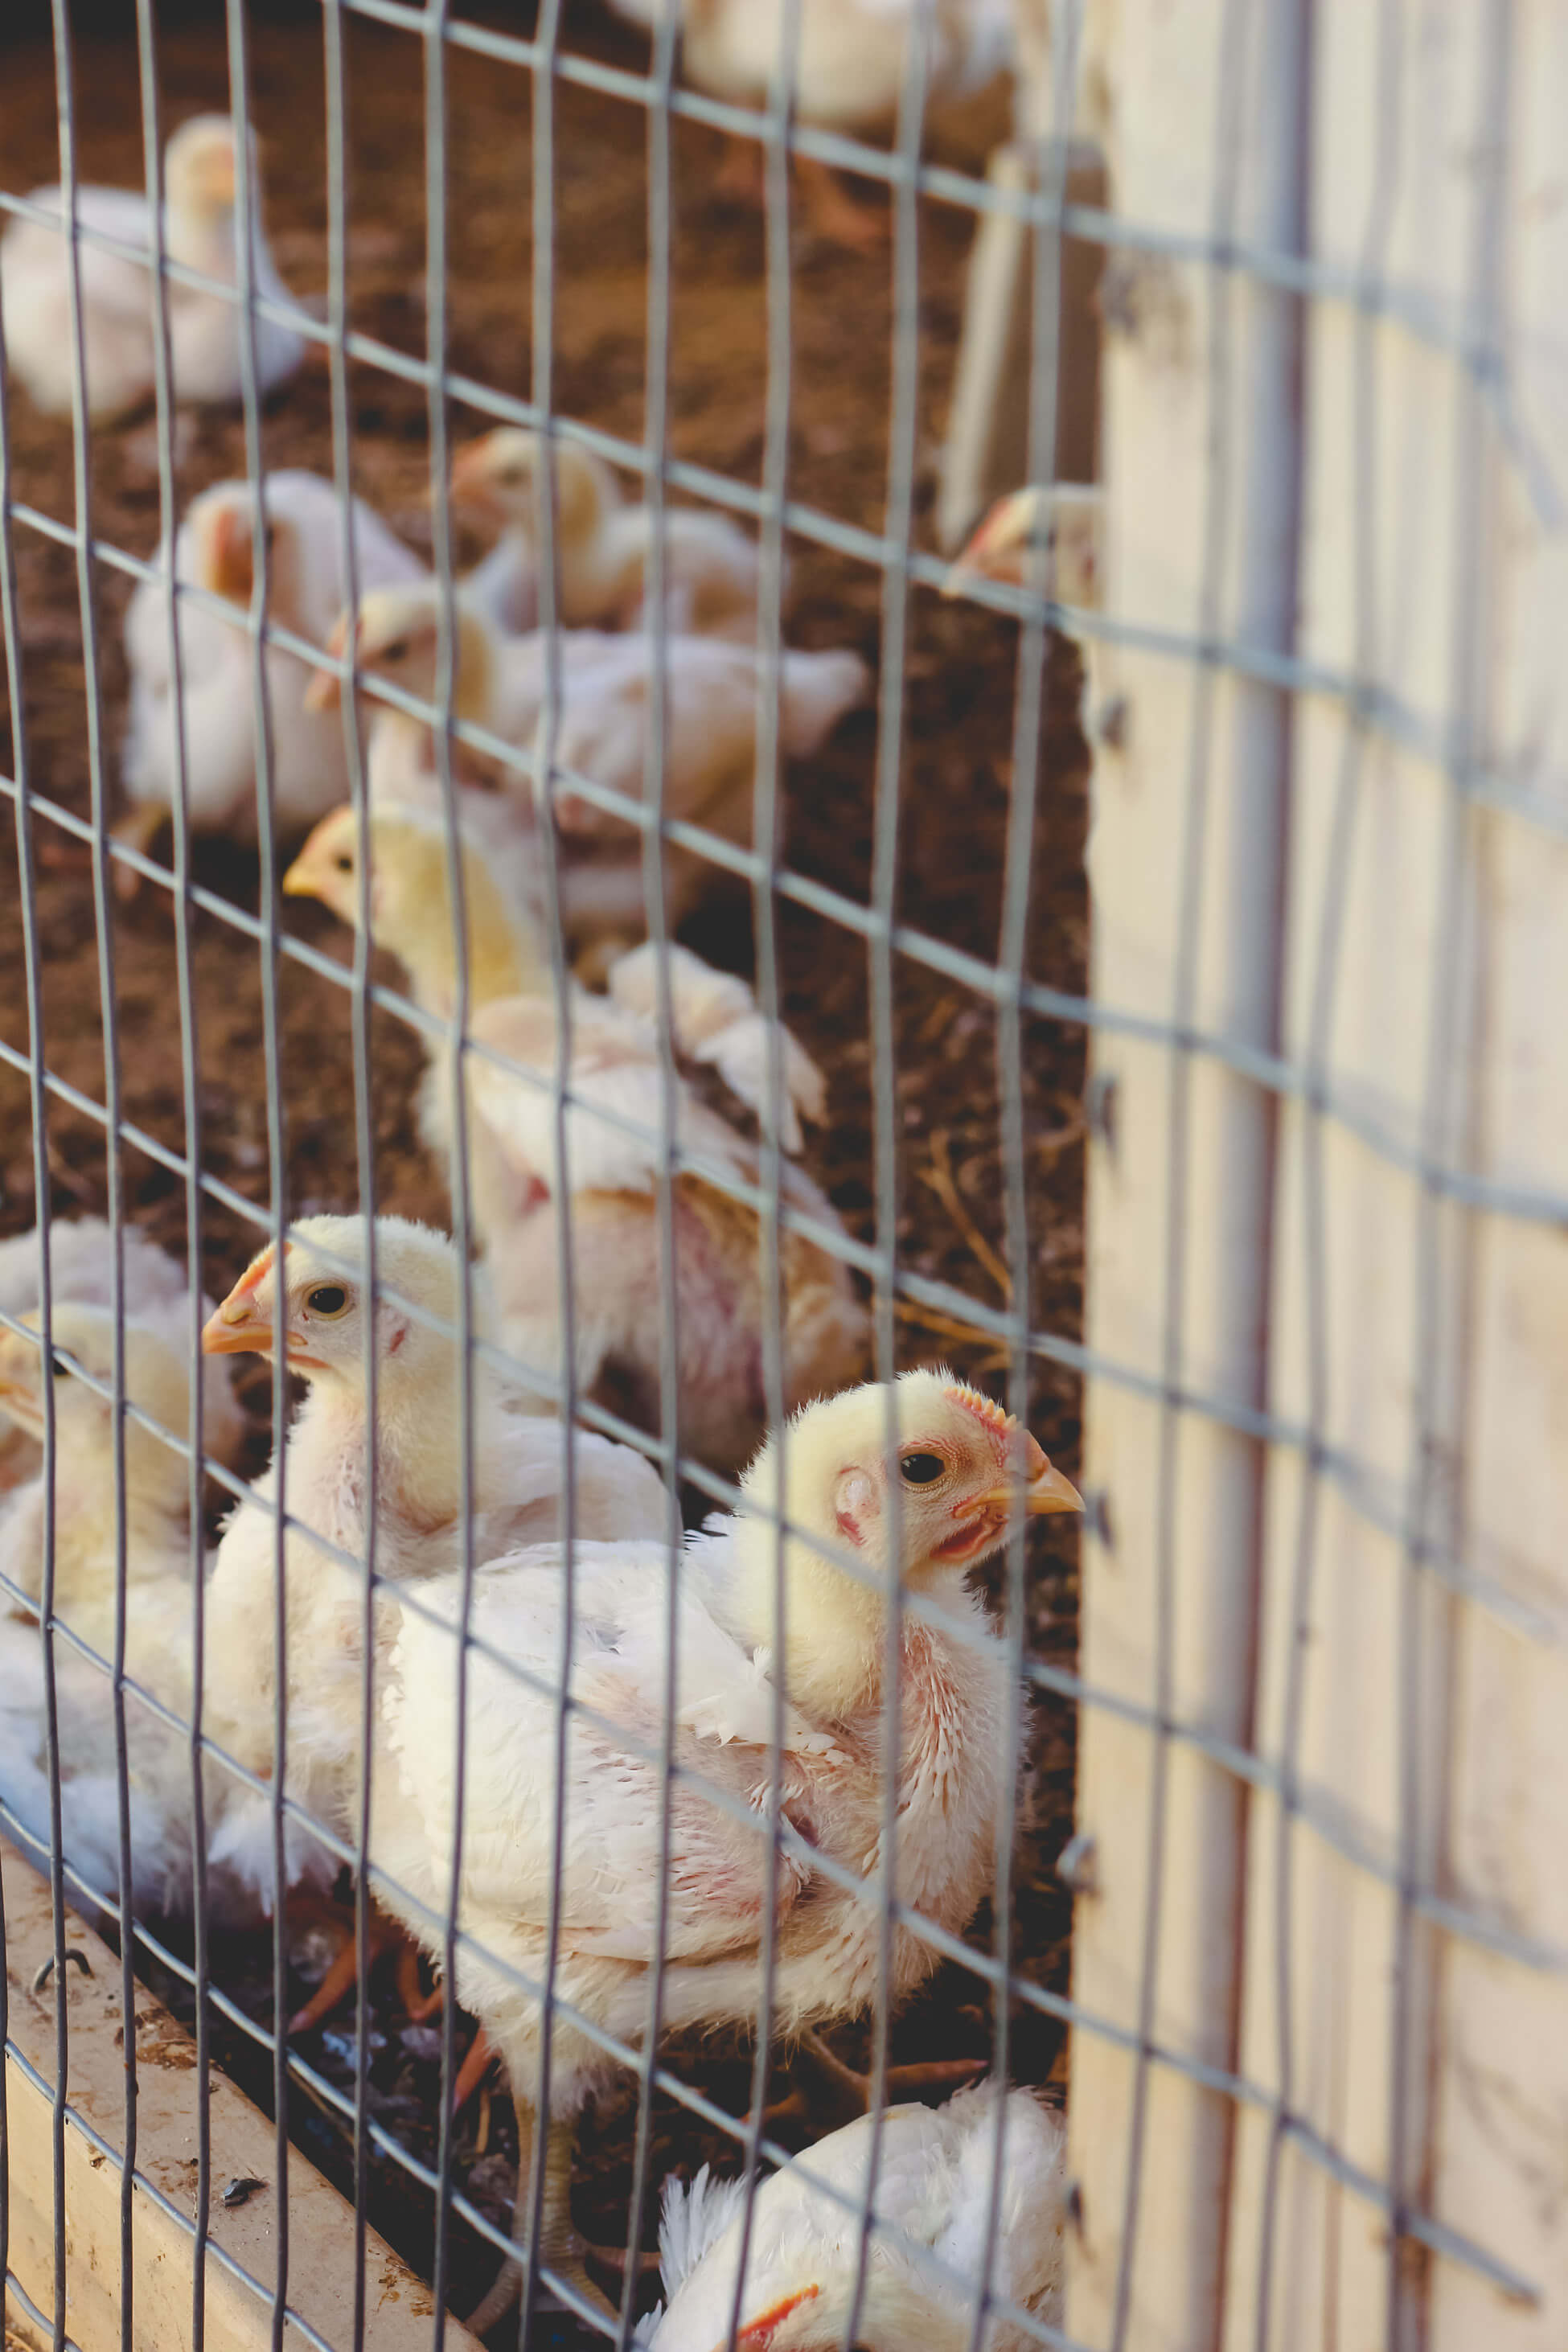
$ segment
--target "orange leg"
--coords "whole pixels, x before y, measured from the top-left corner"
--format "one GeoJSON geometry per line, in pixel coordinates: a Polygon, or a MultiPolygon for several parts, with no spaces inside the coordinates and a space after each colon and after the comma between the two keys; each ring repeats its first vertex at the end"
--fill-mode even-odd
{"type": "MultiPolygon", "coordinates": [[[[170,810],[157,802],[138,803],[120,817],[111,828],[113,838],[146,855],[163,825],[170,821],[170,810]]],[[[142,878],[134,867],[115,861],[112,866],[112,879],[115,895],[123,904],[133,900],[141,888],[142,878]]]]}
{"type": "Polygon", "coordinates": [[[411,1940],[405,1939],[399,1952],[396,1964],[396,1979],[399,1997],[410,2022],[424,2022],[443,2009],[445,1997],[444,1987],[437,1982],[428,1993],[423,1990],[419,1976],[419,1948],[411,1940]]]}
{"type": "Polygon", "coordinates": [[[807,222],[813,232],[826,240],[862,254],[873,255],[886,248],[889,233],[889,215],[885,207],[873,208],[852,200],[833,168],[813,158],[796,156],[795,160],[807,222]]]}
{"type": "MultiPolygon", "coordinates": [[[[351,1930],[311,1998],[289,2019],[286,2031],[289,2038],[316,2027],[341,2005],[359,1981],[357,1938],[351,1930]]],[[[401,1937],[402,1931],[372,1906],[368,1921],[368,1967],[372,1967],[401,1937]]]]}
{"type": "MultiPolygon", "coordinates": [[[[973,2059],[934,2061],[888,2068],[886,2084],[888,2103],[947,2095],[985,2073],[985,2061],[973,2059]]],[[[872,2086],[869,2077],[847,2065],[816,2032],[804,2033],[794,2054],[796,2062],[803,2061],[827,2088],[836,2105],[855,2116],[868,2112],[872,2086]]]]}
{"type": "Polygon", "coordinates": [[[454,2117],[460,2114],[479,2087],[497,2054],[484,2029],[480,2026],[460,2066],[453,2090],[452,2111],[454,2117]]]}
{"type": "Polygon", "coordinates": [[[725,133],[723,159],[712,183],[713,193],[725,201],[755,209],[761,207],[763,195],[763,151],[760,142],[725,133]]]}

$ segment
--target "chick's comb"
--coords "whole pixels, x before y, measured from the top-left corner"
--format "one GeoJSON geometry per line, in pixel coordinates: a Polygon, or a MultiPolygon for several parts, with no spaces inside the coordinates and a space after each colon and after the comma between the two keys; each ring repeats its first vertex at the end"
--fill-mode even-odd
{"type": "Polygon", "coordinates": [[[963,1382],[954,1382],[947,1387],[945,1393],[951,1400],[973,1414],[984,1423],[994,1440],[1005,1440],[1016,1428],[1016,1420],[992,1398],[963,1382]]]}
{"type": "MultiPolygon", "coordinates": [[[[235,1286],[230,1296],[236,1297],[246,1296],[254,1292],[273,1266],[276,1255],[276,1244],[269,1244],[255,1260],[235,1286]]],[[[292,1244],[286,1240],[283,1245],[286,1253],[292,1244]]]]}

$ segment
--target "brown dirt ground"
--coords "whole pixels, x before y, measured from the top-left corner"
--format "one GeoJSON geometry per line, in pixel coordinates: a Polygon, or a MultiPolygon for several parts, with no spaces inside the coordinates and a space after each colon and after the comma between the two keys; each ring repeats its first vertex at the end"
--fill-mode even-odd
{"type": "MultiPolygon", "coordinates": [[[[912,602],[900,795],[900,914],[983,958],[997,951],[1016,646],[1012,624],[918,591],[912,602]]],[[[895,972],[900,1258],[994,1306],[1002,1232],[994,1024],[984,1004],[904,959],[895,972]]],[[[646,329],[645,131],[641,111],[565,87],[559,91],[555,404],[629,438],[642,434],[646,329]]],[[[669,432],[676,453],[754,482],[763,460],[766,310],[760,221],[710,194],[720,142],[699,127],[678,123],[669,432]]],[[[453,52],[448,68],[451,365],[520,394],[531,386],[530,85],[522,73],[453,52]]],[[[794,280],[793,493],[869,529],[882,524],[891,356],[888,262],[800,241],[794,280]]],[[[353,324],[416,354],[425,337],[422,48],[404,33],[349,20],[353,324]]],[[[852,935],[781,903],[779,933],[787,1017],[829,1074],[832,1112],[816,1165],[853,1230],[872,1230],[867,953],[852,935]]],[[[264,1208],[269,1195],[260,965],[253,942],[202,913],[194,921],[202,1166],[264,1208]]],[[[1079,1029],[1031,1024],[1025,1050],[1033,1319],[1067,1338],[1080,1332],[1082,1043],[1079,1029]]],[[[254,110],[266,147],[268,226],[282,272],[307,299],[326,290],[323,89],[319,21],[253,26],[254,110]]],[[[296,1213],[357,1203],[348,998],[285,958],[279,971],[289,1207],[296,1213]]],[[[16,526],[26,749],[32,788],[81,814],[91,806],[85,671],[74,555],[16,526]]],[[[1074,654],[1052,647],[1033,864],[1030,966],[1038,980],[1076,992],[1084,986],[1086,773],[1074,654]]],[[[89,851],[39,814],[35,861],[48,1066],[97,1101],[106,1085],[100,981],[89,851]]],[[[151,887],[111,919],[123,1113],[166,1147],[185,1150],[171,903],[151,887]]],[[[1016,1960],[1039,1984],[1065,1990],[1069,1905],[1050,1867],[1070,1831],[1074,1738],[1066,1708],[1035,1707],[1012,1917],[1016,1960]]],[[[868,889],[875,730],[865,713],[784,790],[787,856],[860,900],[868,889]]],[[[356,487],[413,540],[427,539],[427,410],[416,387],[356,366],[351,383],[356,487]]],[[[919,488],[922,539],[956,343],[968,220],[933,205],[921,213],[919,488]]],[[[382,1014],[373,1034],[377,1188],[384,1207],[444,1221],[445,1194],[414,1133],[415,1038],[382,1014]]],[[[85,177],[139,181],[142,141],[129,36],[78,40],[78,122],[85,177]]],[[[802,543],[793,549],[792,642],[879,651],[879,579],[868,570],[802,543]]],[[[149,414],[93,439],[95,533],[146,555],[159,527],[154,432],[149,414]]],[[[436,2076],[430,2030],[410,2029],[379,1983],[370,2057],[373,2106],[431,2158],[436,2076]]],[[[6,184],[21,190],[58,174],[47,40],[13,39],[0,96],[6,184]]],[[[977,1979],[946,1967],[896,2023],[895,2057],[985,2053],[989,2001],[977,1979]]],[[[1068,1666],[1076,1657],[1077,1542],[1052,1521],[1031,1556],[1028,1642],[1037,1658],[1068,1666]]],[[[623,2231],[636,2105],[629,2095],[586,2123],[578,2215],[600,2237],[623,2231]]],[[[10,407],[14,496],[71,520],[70,436],[15,395],[10,407]]],[[[164,120],[228,100],[221,10],[161,39],[164,120]]],[[[47,1117],[51,1202],[57,1213],[103,1207],[108,1179],[101,1127],[56,1101],[47,1117]]],[[[331,470],[328,379],[317,368],[273,399],[264,421],[267,462],[331,470]]],[[[0,1231],[35,1222],[29,1087],[0,1066],[0,1231]]],[[[95,571],[109,806],[126,689],[121,629],[130,583],[101,562],[95,571]]],[[[245,467],[238,416],[188,413],[178,423],[182,497],[245,467]]],[[[126,1211],[174,1249],[184,1246],[184,1183],[130,1145],[121,1161],[126,1211]]],[[[482,2109],[459,2134],[459,2168],[476,2199],[504,2221],[511,2189],[510,2111],[498,2096],[481,2157],[482,2109]]],[[[388,2166],[374,2166],[372,2216],[417,2265],[430,2259],[431,2210],[388,2166]]],[[[1037,1360],[1031,1423],[1054,1457],[1076,1465],[1079,1411],[1076,1380],[1037,1360]]],[[[711,2042],[673,2051],[671,2062],[736,2114],[750,2095],[747,2053],[711,2042]]],[[[654,2174],[727,2154],[724,2141],[659,2099],[654,2174]]],[[[0,926],[0,1036],[28,1047],[20,912],[0,926]]],[[[208,1287],[220,1295],[257,1244],[254,1231],[209,1202],[203,1238],[208,1287]]],[[[270,2017],[270,1958],[258,1942],[215,1954],[215,1974],[259,2019],[270,2017]]],[[[903,1360],[946,1359],[994,1386],[998,1361],[987,1346],[904,1322],[903,1360]]],[[[242,908],[258,904],[255,856],[211,842],[196,856],[197,878],[242,908]]],[[[566,11],[570,44],[636,68],[646,53],[634,35],[577,0],[566,11]]],[[[691,944],[739,969],[750,955],[748,909],[730,898],[693,922],[691,944]]],[[[1014,2074],[1037,2083],[1060,2071],[1059,2029],[1026,2009],[1015,2013],[1014,2074]]],[[[943,155],[977,163],[1001,120],[994,100],[938,129],[943,155]]],[[[347,2187],[350,2156],[339,2126],[297,2098],[300,2142],[347,2187]]],[[[345,942],[321,908],[286,901],[286,927],[338,955],[345,942]]],[[[216,2046],[258,2096],[268,2095],[269,2068],[218,2021],[216,2046]]],[[[353,2081],[352,2022],[308,2053],[329,2076],[353,2081]]],[[[453,2304],[467,2309],[489,2266],[458,2234],[453,2304]]],[[[805,2141],[836,2118],[811,2103],[783,2132],[805,2141]]],[[[0,888],[16,898],[10,824],[0,825],[0,888]]],[[[483,422],[455,412],[457,438],[483,422]]]]}

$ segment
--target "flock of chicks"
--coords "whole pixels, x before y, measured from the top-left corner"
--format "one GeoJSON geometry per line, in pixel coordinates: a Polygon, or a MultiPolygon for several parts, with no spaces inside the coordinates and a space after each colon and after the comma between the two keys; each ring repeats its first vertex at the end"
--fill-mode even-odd
{"type": "MultiPolygon", "coordinates": [[[[747,2026],[765,1994],[786,2041],[868,2010],[882,1979],[884,1886],[895,1896],[889,1999],[930,1975],[939,1953],[910,1918],[960,1935],[989,1884],[997,1812],[1013,1786],[1007,1654],[967,1580],[1024,1515],[1080,1509],[1077,1490],[993,1401],[942,1370],[865,1384],[866,1313],[831,1243],[839,1221],[795,1156],[826,1108],[822,1075],[739,978],[643,940],[643,835],[586,792],[535,793],[509,761],[454,744],[456,824],[430,728],[391,700],[370,706],[363,800],[352,805],[342,688],[373,676],[436,699],[443,593],[374,512],[308,473],[205,490],[131,603],[124,877],[177,800],[194,826],[256,833],[260,767],[279,830],[315,825],[285,877],[395,954],[436,1035],[462,1009],[476,1052],[433,1052],[419,1109],[424,1139],[468,1193],[481,1264],[468,1310],[484,1348],[460,1375],[465,1268],[446,1238],[394,1218],[310,1217],[258,1255],[215,1310],[141,1234],[60,1223],[0,1250],[0,1409],[8,1419],[0,1556],[16,1613],[0,1623],[0,1798],[37,1841],[51,1833],[37,1609],[53,1607],[63,1850],[85,1887],[119,1884],[121,1790],[100,1669],[123,1624],[132,1902],[166,1916],[190,1911],[197,1874],[187,1720],[201,1705],[207,1915],[240,1926],[331,1890],[338,1862],[367,1801],[377,1942],[442,1959],[448,1916],[460,1931],[452,1993],[481,2023],[455,2095],[500,2056],[519,2109],[521,2237],[536,2143],[540,2257],[583,2305],[605,2314],[569,2210],[575,2116],[647,2034],[654,1966],[665,2028],[747,2026]],[[668,1122],[681,1450],[741,1482],[743,1505],[668,1548],[666,1489],[639,1453],[551,1417],[565,1349],[575,1389],[657,1430],[662,1381],[660,1184],[668,1122]],[[218,1357],[271,1356],[307,1384],[282,1456],[243,1494],[200,1570],[205,1641],[195,1655],[202,1486],[177,1447],[199,1399],[204,1452],[232,1465],[243,1427],[218,1357]],[[809,1226],[780,1234],[782,1431],[765,1435],[763,1252],[754,1198],[775,1160],[783,1199],[809,1226]],[[268,756],[258,755],[247,616],[262,572],[268,621],[301,646],[265,642],[268,756]],[[575,971],[560,1003],[545,945],[547,871],[575,971]],[[553,1934],[548,2112],[533,2115],[553,1934]],[[888,1678],[887,1619],[895,1589],[902,1610],[898,1675],[888,1678]],[[273,1787],[291,1802],[278,1886],[273,1787]]],[[[997,2149],[1004,2149],[987,2346],[1023,2344],[1006,2307],[1054,2316],[1060,2293],[1060,2125],[1028,2095],[984,2085],[881,2116],[874,2251],[856,2286],[870,2118],[821,2142],[758,2191],[745,2258],[735,2189],[670,2185],[661,2239],[666,2305],[639,2336],[667,2352],[712,2352],[731,2326],[752,2352],[816,2352],[855,2323],[863,2347],[965,2343],[997,2149]]],[[[647,586],[655,523],[583,446],[500,429],[458,453],[449,495],[497,541],[451,607],[454,714],[507,747],[638,801],[656,700],[647,586]],[[549,464],[558,630],[538,632],[540,503],[549,464]]],[[[757,549],[728,520],[671,511],[662,535],[665,810],[749,846],[759,688],[757,549]]],[[[85,188],[79,217],[123,248],[79,247],[80,346],[90,413],[119,415],[153,385],[147,205],[129,192],[85,188]]],[[[8,366],[42,408],[70,408],[73,338],[56,189],[0,242],[8,366]]],[[[201,116],[169,141],[163,239],[176,262],[234,285],[237,150],[227,121],[201,116]]],[[[167,315],[176,397],[237,397],[240,329],[233,302],[171,282],[167,315]]],[[[806,758],[868,687],[858,655],[786,652],[777,672],[783,751],[806,758]]],[[[1000,571],[1028,544],[1033,509],[1013,501],[968,561],[1000,571]]],[[[689,0],[688,54],[737,37],[736,0],[689,0]]],[[[299,337],[257,321],[256,383],[266,391],[300,362],[299,337]]],[[[665,864],[671,930],[702,887],[702,861],[681,851],[665,864]]],[[[289,2031],[314,2022],[353,1980],[348,1950],[289,2031]]],[[[803,65],[845,12],[805,8],[803,65]]],[[[516,2294],[510,2264],[472,2322],[489,2326],[516,2294]]],[[[285,299],[257,226],[255,284],[285,299]]]]}

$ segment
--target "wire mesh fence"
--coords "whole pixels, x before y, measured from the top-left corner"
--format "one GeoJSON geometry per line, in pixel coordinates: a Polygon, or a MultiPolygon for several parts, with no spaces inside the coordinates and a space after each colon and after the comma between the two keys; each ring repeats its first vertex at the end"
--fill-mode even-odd
{"type": "Polygon", "coordinates": [[[26,1992],[9,1933],[4,2242],[12,2314],[57,2345],[184,2329],[355,2345],[388,2331],[383,2237],[430,2283],[430,2327],[659,2346],[1170,2345],[1557,2341],[1567,2289],[1556,2227],[1567,1936],[1557,1909],[1563,1505],[1552,1460],[1563,1194],[1554,1003],[1563,761],[1550,649],[1562,525],[1551,97],[1563,87],[1557,10],[1188,0],[1185,6],[659,9],[640,32],[547,0],[529,26],[378,0],[74,26],[15,35],[0,402],[16,923],[1,1056],[18,1138],[5,1214],[38,1235],[0,1276],[0,1401],[37,1454],[9,1462],[0,1805],[49,1885],[52,1962],[26,1992]],[[193,2035],[184,2193],[139,2143],[150,1981],[193,2035]],[[119,1940],[119,2129],[79,2091],[70,2042],[92,2042],[73,1909],[119,1940]],[[1026,479],[953,573],[931,525],[968,527],[959,340],[992,458],[1026,479]],[[219,2179],[219,2060],[271,2113],[270,2179],[219,2179]],[[111,2308],[89,2305],[83,2149],[118,2183],[111,2308]],[[1100,369],[1103,493],[1057,485],[1069,418],[1100,369]],[[675,2204],[659,2287],[639,2274],[663,2183],[707,2164],[744,2193],[675,2204]],[[303,2181],[315,2161],[353,2207],[333,2299],[303,2181]],[[150,2214],[190,2240],[187,2310],[150,2284],[150,2214]],[[269,1359],[240,1428],[222,1355],[269,1359]],[[48,2194],[24,2174],[46,2105],[48,2194]]]}

